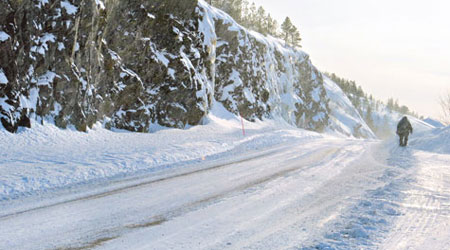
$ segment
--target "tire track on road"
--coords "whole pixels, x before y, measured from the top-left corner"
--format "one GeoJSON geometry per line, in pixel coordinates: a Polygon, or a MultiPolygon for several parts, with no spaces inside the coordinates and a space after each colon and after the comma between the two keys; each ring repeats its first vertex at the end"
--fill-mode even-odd
{"type": "MultiPolygon", "coordinates": [[[[99,193],[88,195],[83,197],[79,197],[50,204],[18,211],[4,215],[0,215],[0,220],[8,218],[26,213],[62,205],[68,204],[79,201],[86,200],[96,199],[108,196],[119,193],[124,191],[155,184],[166,181],[184,177],[196,174],[205,172],[212,171],[223,168],[233,165],[237,164],[251,161],[256,159],[273,155],[279,153],[282,149],[278,149],[274,150],[271,150],[262,154],[258,154],[251,157],[225,163],[191,171],[168,176],[155,179],[152,180],[129,185],[99,193]]],[[[127,180],[125,181],[119,181],[122,182],[127,182],[131,180],[127,180]]]]}
{"type": "MultiPolygon", "coordinates": [[[[89,247],[100,239],[106,238],[115,239],[135,229],[151,227],[160,225],[185,214],[215,203],[223,199],[253,187],[265,184],[277,179],[288,175],[297,171],[302,171],[306,168],[312,168],[318,166],[327,161],[336,153],[342,149],[334,148],[319,149],[309,153],[306,157],[299,155],[302,160],[301,164],[286,168],[264,177],[258,178],[246,183],[207,197],[203,199],[191,202],[161,214],[155,215],[144,221],[138,223],[128,224],[120,227],[103,230],[94,234],[102,237],[92,239],[87,242],[81,242],[75,243],[75,249],[88,249],[89,247]],[[317,159],[321,159],[318,163],[317,159]],[[106,237],[103,235],[109,235],[106,237]]],[[[64,246],[62,247],[58,247],[58,249],[73,249],[73,246],[64,246]]],[[[109,240],[103,241],[101,242],[104,243],[109,240]]]]}

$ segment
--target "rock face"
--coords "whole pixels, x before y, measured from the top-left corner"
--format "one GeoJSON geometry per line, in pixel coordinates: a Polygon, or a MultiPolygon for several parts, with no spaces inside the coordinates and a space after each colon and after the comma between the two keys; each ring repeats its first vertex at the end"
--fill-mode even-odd
{"type": "Polygon", "coordinates": [[[151,132],[153,124],[179,128],[200,124],[214,101],[222,102],[228,110],[250,120],[279,116],[291,123],[303,128],[320,131],[328,125],[328,103],[321,74],[316,70],[304,52],[288,47],[276,39],[264,37],[241,27],[226,14],[211,7],[202,1],[190,0],[24,0],[20,1],[2,0],[0,4],[0,120],[3,127],[14,133],[20,125],[30,127],[30,119],[52,121],[59,127],[73,126],[82,132],[97,122],[101,122],[108,128],[116,128],[139,132],[151,132]]]}

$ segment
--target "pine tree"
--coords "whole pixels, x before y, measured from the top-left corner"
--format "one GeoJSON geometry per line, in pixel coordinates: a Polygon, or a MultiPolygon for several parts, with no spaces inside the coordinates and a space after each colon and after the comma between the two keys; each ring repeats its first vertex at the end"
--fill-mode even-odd
{"type": "Polygon", "coordinates": [[[267,34],[266,23],[266,15],[265,11],[261,5],[257,10],[256,15],[255,23],[256,27],[256,31],[260,33],[265,35],[267,34]]]}
{"type": "MultiPolygon", "coordinates": [[[[253,2],[250,4],[248,0],[207,0],[211,5],[224,11],[229,14],[232,18],[245,27],[256,31],[261,33],[265,35],[269,34],[275,37],[281,38],[287,41],[289,40],[285,35],[281,35],[279,31],[279,26],[277,21],[269,14],[266,11],[263,7],[259,7],[253,2]]],[[[292,41],[296,41],[297,46],[300,40],[299,33],[295,34],[294,32],[294,37],[290,37],[289,44],[292,44],[292,41]]],[[[293,27],[292,23],[288,26],[293,27]]]]}
{"type": "Polygon", "coordinates": [[[256,5],[254,2],[250,5],[248,19],[249,20],[248,27],[249,28],[253,30],[256,30],[257,28],[257,12],[256,5]]]}
{"type": "Polygon", "coordinates": [[[230,4],[232,7],[231,6],[232,15],[231,15],[238,23],[242,23],[243,19],[242,15],[243,13],[243,1],[241,0],[232,0],[230,4]]]}
{"type": "Polygon", "coordinates": [[[394,102],[393,98],[388,98],[387,105],[387,107],[389,111],[393,111],[394,107],[394,102]]]}
{"type": "Polygon", "coordinates": [[[298,30],[295,26],[292,26],[291,31],[290,37],[291,37],[290,43],[291,45],[301,47],[300,44],[301,40],[302,40],[300,36],[300,32],[298,30]]]}
{"type": "Polygon", "coordinates": [[[281,26],[282,32],[282,36],[286,43],[289,43],[289,37],[293,27],[293,25],[289,17],[286,17],[284,21],[281,26]]]}
{"type": "Polygon", "coordinates": [[[372,114],[373,112],[371,106],[369,105],[366,112],[365,119],[366,122],[369,127],[373,130],[375,129],[374,120],[373,122],[372,114]]]}
{"type": "Polygon", "coordinates": [[[279,26],[277,20],[273,19],[269,14],[268,19],[267,27],[268,33],[274,37],[280,37],[279,26]]]}
{"type": "Polygon", "coordinates": [[[250,22],[249,18],[250,12],[249,2],[247,0],[243,0],[242,3],[242,22],[241,24],[245,27],[249,27],[250,22]]]}

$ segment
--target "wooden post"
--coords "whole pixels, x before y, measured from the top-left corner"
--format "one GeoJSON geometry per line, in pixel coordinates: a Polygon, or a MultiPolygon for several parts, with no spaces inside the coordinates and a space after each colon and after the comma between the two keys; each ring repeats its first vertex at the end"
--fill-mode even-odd
{"type": "Polygon", "coordinates": [[[245,138],[245,131],[243,119],[241,113],[240,115],[242,128],[243,135],[245,138]]]}

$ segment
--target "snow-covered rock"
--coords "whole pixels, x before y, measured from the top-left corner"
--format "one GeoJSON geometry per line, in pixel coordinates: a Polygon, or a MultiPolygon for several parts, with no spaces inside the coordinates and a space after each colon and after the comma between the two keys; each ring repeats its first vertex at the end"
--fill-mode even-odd
{"type": "Polygon", "coordinates": [[[340,89],[338,85],[329,78],[324,75],[324,85],[328,96],[330,100],[329,104],[330,110],[330,124],[328,128],[330,131],[330,133],[336,133],[341,134],[347,136],[352,136],[368,138],[376,138],[375,134],[372,131],[361,116],[357,110],[352,104],[350,100],[346,97],[345,93],[340,89]]]}
{"type": "Polygon", "coordinates": [[[215,47],[215,73],[214,95],[217,100],[223,103],[226,108],[234,113],[240,113],[246,118],[251,120],[264,118],[281,117],[289,123],[303,128],[322,131],[328,124],[328,116],[329,110],[327,104],[328,100],[323,84],[322,74],[313,66],[307,54],[298,49],[286,46],[284,42],[269,36],[265,37],[258,33],[247,30],[235,22],[226,14],[209,6],[204,1],[199,1],[200,8],[204,14],[202,27],[212,22],[215,33],[211,35],[209,29],[204,29],[206,36],[217,40],[215,47]]]}
{"type": "Polygon", "coordinates": [[[183,128],[203,123],[214,102],[218,101],[229,111],[251,121],[270,119],[282,119],[289,124],[310,130],[325,131],[359,137],[373,137],[362,119],[358,117],[336,89],[327,91],[321,74],[312,64],[307,53],[286,45],[283,41],[245,29],[225,13],[210,6],[204,0],[156,0],[149,2],[136,1],[63,1],[59,4],[51,4],[47,1],[41,1],[37,4],[30,0],[18,2],[1,2],[0,7],[10,13],[1,17],[0,30],[9,36],[0,44],[0,67],[2,71],[0,89],[0,96],[5,104],[0,107],[0,121],[8,131],[14,132],[21,126],[30,126],[30,118],[42,123],[49,121],[62,128],[73,126],[78,130],[85,131],[99,121],[106,127],[139,132],[150,132],[159,126],[183,128]],[[333,105],[344,105],[342,110],[332,113],[329,107],[330,95],[334,95],[333,105]],[[10,63],[8,58],[16,58],[17,63],[10,63]],[[15,20],[22,20],[21,26],[16,24],[15,20]]]}

